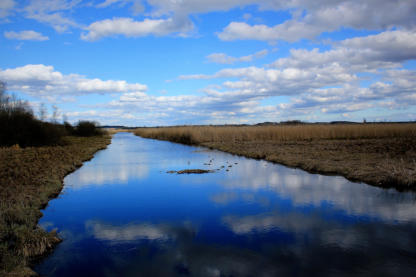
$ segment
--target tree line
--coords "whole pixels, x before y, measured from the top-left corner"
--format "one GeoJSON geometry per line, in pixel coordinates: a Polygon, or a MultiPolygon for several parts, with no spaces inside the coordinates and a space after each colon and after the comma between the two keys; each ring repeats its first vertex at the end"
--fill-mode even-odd
{"type": "Polygon", "coordinates": [[[6,84],[0,81],[0,146],[12,146],[17,144],[21,147],[59,145],[65,144],[64,137],[69,135],[74,136],[90,136],[101,135],[104,133],[98,127],[97,123],[90,121],[80,121],[73,127],[67,120],[63,124],[57,123],[57,109],[55,106],[51,122],[46,122],[46,110],[44,106],[40,108],[40,118],[37,118],[27,101],[20,100],[15,96],[7,93],[6,84]]]}

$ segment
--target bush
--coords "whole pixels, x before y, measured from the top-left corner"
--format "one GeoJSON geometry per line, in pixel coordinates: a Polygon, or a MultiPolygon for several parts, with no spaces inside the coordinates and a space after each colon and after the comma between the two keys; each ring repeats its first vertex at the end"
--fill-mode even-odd
{"type": "Polygon", "coordinates": [[[31,146],[56,145],[60,143],[61,137],[65,135],[65,129],[61,125],[44,122],[37,120],[30,112],[15,112],[11,114],[0,113],[0,127],[1,131],[0,136],[0,145],[5,146],[11,146],[17,144],[22,147],[31,146]]]}
{"type": "Polygon", "coordinates": [[[91,136],[103,135],[103,131],[97,128],[97,123],[90,121],[79,121],[76,127],[75,126],[74,134],[78,136],[88,137],[91,136]]]}
{"type": "Polygon", "coordinates": [[[68,135],[74,135],[75,131],[75,129],[69,122],[65,121],[64,124],[65,131],[67,134],[68,135]]]}

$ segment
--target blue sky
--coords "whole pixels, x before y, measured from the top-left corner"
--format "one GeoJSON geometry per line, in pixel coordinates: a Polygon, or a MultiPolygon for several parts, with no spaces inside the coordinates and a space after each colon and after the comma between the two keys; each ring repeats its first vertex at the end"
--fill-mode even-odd
{"type": "Polygon", "coordinates": [[[130,126],[151,126],[158,125],[256,123],[266,121],[302,120],[311,122],[341,120],[362,121],[364,117],[369,121],[399,121],[416,120],[416,1],[375,0],[359,1],[325,0],[308,1],[304,0],[239,0],[98,0],[94,1],[66,0],[0,0],[0,80],[6,82],[9,91],[30,102],[36,115],[42,102],[52,114],[52,107],[57,107],[60,117],[74,123],[85,119],[98,121],[102,124],[118,124],[130,126]]]}

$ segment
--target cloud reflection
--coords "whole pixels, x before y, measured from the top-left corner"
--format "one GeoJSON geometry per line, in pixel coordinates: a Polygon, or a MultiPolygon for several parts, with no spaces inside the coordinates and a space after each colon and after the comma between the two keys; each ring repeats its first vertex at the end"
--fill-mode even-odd
{"type": "Polygon", "coordinates": [[[223,217],[223,221],[235,234],[243,236],[249,237],[255,233],[261,233],[266,234],[274,231],[278,231],[291,234],[295,236],[297,241],[296,246],[303,248],[302,244],[313,244],[320,248],[336,247],[353,251],[363,251],[367,248],[370,253],[375,248],[379,248],[380,254],[387,255],[385,250],[416,254],[413,247],[416,245],[416,237],[413,235],[416,230],[416,224],[410,223],[399,225],[391,224],[380,222],[364,222],[344,223],[334,219],[329,219],[322,215],[314,214],[305,214],[298,212],[285,213],[279,212],[246,216],[227,216],[223,217]]]}
{"type": "MultiPolygon", "coordinates": [[[[260,190],[265,190],[274,191],[279,198],[290,200],[293,205],[298,207],[311,205],[318,207],[325,203],[333,205],[335,209],[339,209],[344,211],[351,215],[360,216],[370,216],[392,221],[416,221],[416,194],[411,192],[407,193],[399,193],[393,189],[387,190],[363,184],[350,182],[343,177],[327,176],[316,174],[310,174],[301,170],[293,169],[265,162],[241,158],[238,165],[234,166],[232,170],[221,183],[224,187],[230,191],[234,191],[238,189],[250,190],[254,195],[260,190]]],[[[223,205],[228,201],[235,201],[236,195],[228,199],[215,197],[211,199],[215,202],[220,201],[223,205]]]]}
{"type": "MultiPolygon", "coordinates": [[[[147,153],[143,151],[139,152],[134,151],[131,144],[126,144],[116,141],[111,144],[107,150],[99,153],[102,156],[98,159],[94,159],[87,163],[77,170],[65,178],[65,185],[69,186],[74,189],[80,189],[92,186],[97,186],[107,184],[125,184],[136,179],[143,179],[147,177],[149,173],[149,166],[147,153]]],[[[134,147],[140,147],[139,143],[138,145],[134,147]]]]}
{"type": "Polygon", "coordinates": [[[97,165],[95,166],[83,167],[65,179],[65,184],[69,186],[74,189],[80,189],[91,186],[97,186],[107,184],[125,184],[129,181],[136,179],[142,179],[146,178],[149,172],[149,168],[144,164],[134,164],[118,163],[113,165],[97,165]]]}
{"type": "Polygon", "coordinates": [[[150,245],[141,243],[136,245],[135,251],[129,254],[132,260],[127,267],[123,264],[123,276],[134,276],[139,273],[149,276],[180,276],[184,274],[192,276],[275,276],[308,275],[313,272],[323,276],[332,276],[334,271],[357,275],[380,274],[384,272],[407,275],[416,269],[412,264],[414,260],[416,239],[413,235],[415,229],[415,225],[406,225],[396,226],[383,223],[373,224],[364,222],[345,225],[325,219],[316,215],[306,215],[299,213],[282,214],[275,213],[261,215],[241,217],[230,216],[223,219],[242,240],[236,244],[231,241],[221,244],[213,244],[200,239],[197,231],[190,225],[171,225],[167,224],[153,225],[142,224],[121,226],[113,226],[95,222],[93,230],[99,239],[121,241],[131,239],[146,239],[153,242],[151,260],[147,255],[150,245]],[[285,240],[285,236],[266,235],[277,227],[281,231],[294,235],[295,239],[291,241],[285,240]],[[263,232],[261,241],[255,240],[251,231],[263,232]],[[400,260],[401,268],[396,266],[400,260]],[[167,245],[167,238],[172,238],[167,245]]]}
{"type": "Polygon", "coordinates": [[[110,224],[106,224],[98,221],[87,221],[85,225],[87,230],[98,240],[103,240],[112,242],[117,243],[125,242],[129,242],[142,239],[151,240],[166,240],[171,237],[168,231],[162,226],[147,224],[130,224],[123,226],[115,226],[110,224]]]}

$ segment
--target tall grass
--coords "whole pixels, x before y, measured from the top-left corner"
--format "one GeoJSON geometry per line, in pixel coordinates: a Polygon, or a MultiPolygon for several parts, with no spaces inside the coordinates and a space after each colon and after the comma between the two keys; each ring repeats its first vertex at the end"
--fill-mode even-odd
{"type": "Polygon", "coordinates": [[[143,137],[160,139],[189,144],[195,144],[209,142],[224,142],[255,141],[259,142],[266,141],[293,141],[323,139],[355,139],[378,138],[416,137],[416,124],[408,123],[398,124],[392,123],[390,124],[318,124],[287,126],[288,125],[278,126],[191,126],[173,127],[151,128],[139,128],[135,130],[135,134],[143,137]]]}

